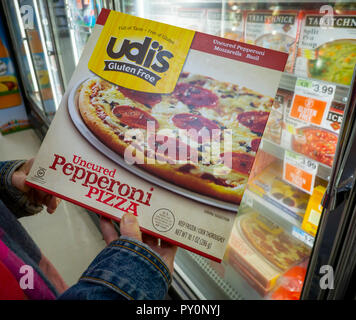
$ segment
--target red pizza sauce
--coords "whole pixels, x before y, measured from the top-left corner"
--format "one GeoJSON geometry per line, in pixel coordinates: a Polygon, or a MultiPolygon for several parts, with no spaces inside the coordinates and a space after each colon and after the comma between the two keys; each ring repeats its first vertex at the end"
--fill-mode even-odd
{"type": "Polygon", "coordinates": [[[147,122],[150,121],[154,122],[156,130],[159,126],[157,120],[147,112],[138,108],[124,105],[125,106],[116,105],[112,110],[113,114],[119,119],[121,123],[125,124],[130,127],[135,128],[147,129],[147,122]]]}
{"type": "Polygon", "coordinates": [[[223,153],[219,156],[224,160],[224,164],[234,170],[241,173],[249,175],[255,158],[254,157],[250,155],[245,153],[231,152],[225,152],[227,153],[223,153]]]}
{"type": "Polygon", "coordinates": [[[268,119],[269,113],[270,112],[260,111],[247,111],[249,112],[244,112],[240,114],[237,116],[237,120],[242,124],[247,127],[253,132],[257,133],[258,134],[263,134],[264,129],[268,119]]]}
{"type": "Polygon", "coordinates": [[[293,150],[319,162],[331,167],[333,162],[335,152],[338,138],[336,134],[329,131],[317,128],[309,127],[298,129],[296,136],[293,136],[292,142],[292,146],[293,150]]]}
{"type": "Polygon", "coordinates": [[[218,101],[218,97],[214,93],[209,90],[202,87],[197,84],[193,85],[189,83],[178,83],[173,94],[177,99],[189,106],[200,107],[215,107],[218,101]]]}

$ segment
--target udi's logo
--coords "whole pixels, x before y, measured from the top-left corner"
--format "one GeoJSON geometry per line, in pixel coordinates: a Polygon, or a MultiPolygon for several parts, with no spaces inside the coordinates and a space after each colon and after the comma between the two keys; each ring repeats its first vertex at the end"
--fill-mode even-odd
{"type": "Polygon", "coordinates": [[[161,78],[161,77],[149,70],[150,69],[158,73],[166,72],[169,68],[169,59],[173,58],[174,55],[169,51],[164,49],[162,45],[157,41],[152,40],[150,37],[145,37],[143,42],[135,42],[128,39],[124,39],[119,51],[115,51],[115,46],[118,40],[116,37],[111,37],[107,47],[107,55],[113,59],[119,59],[124,58],[134,63],[135,64],[120,61],[106,60],[104,70],[109,71],[118,71],[131,74],[151,83],[154,87],[161,78]]]}
{"type": "Polygon", "coordinates": [[[96,32],[100,33],[94,49],[88,64],[88,68],[100,77],[113,83],[126,88],[144,92],[159,93],[171,93],[174,89],[179,76],[190,48],[195,32],[169,25],[162,24],[154,21],[143,19],[117,12],[111,11],[108,16],[103,27],[96,25],[96,32]]]}

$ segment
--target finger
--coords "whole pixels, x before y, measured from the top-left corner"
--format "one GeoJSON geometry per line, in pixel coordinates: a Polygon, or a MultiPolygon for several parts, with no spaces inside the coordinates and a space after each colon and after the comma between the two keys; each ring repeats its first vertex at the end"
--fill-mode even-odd
{"type": "Polygon", "coordinates": [[[36,204],[36,190],[34,189],[30,189],[27,193],[27,197],[29,202],[32,204],[36,204]]]}
{"type": "Polygon", "coordinates": [[[152,236],[144,233],[143,235],[142,233],[142,241],[148,245],[153,248],[157,247],[159,245],[158,242],[158,238],[152,236]]]}
{"type": "Polygon", "coordinates": [[[164,252],[165,257],[166,255],[167,260],[173,262],[176,254],[177,252],[178,247],[167,242],[163,241],[161,241],[161,245],[160,248],[162,252],[164,252]]]}
{"type": "MultiPolygon", "coordinates": [[[[46,204],[46,197],[51,195],[43,191],[39,190],[37,190],[33,189],[33,198],[34,204],[39,206],[45,204],[46,204]]],[[[30,191],[32,191],[31,189],[30,191]]]]}
{"type": "Polygon", "coordinates": [[[46,201],[45,205],[47,206],[47,212],[51,214],[54,213],[58,206],[61,200],[55,196],[49,195],[49,197],[46,197],[46,201]]]}
{"type": "Polygon", "coordinates": [[[27,176],[23,171],[15,171],[12,176],[12,185],[22,192],[27,192],[31,190],[31,188],[25,184],[25,180],[27,176]]]}
{"type": "Polygon", "coordinates": [[[132,214],[127,213],[123,216],[120,222],[120,232],[122,236],[126,236],[137,240],[142,241],[142,235],[139,228],[139,224],[137,218],[132,214]]]}
{"type": "Polygon", "coordinates": [[[113,241],[117,240],[119,237],[111,220],[101,216],[100,219],[100,228],[102,232],[104,240],[108,246],[112,241],[113,241]]]}
{"type": "Polygon", "coordinates": [[[161,240],[161,247],[163,248],[172,249],[172,251],[176,251],[178,247],[169,242],[161,240]]]}
{"type": "Polygon", "coordinates": [[[28,173],[29,173],[34,161],[34,158],[30,158],[32,159],[27,160],[18,170],[14,172],[13,177],[13,185],[21,191],[24,192],[28,192],[31,188],[25,184],[25,181],[27,177],[28,173]]]}
{"type": "Polygon", "coordinates": [[[175,256],[177,252],[178,247],[167,242],[163,241],[161,241],[161,248],[160,246],[161,253],[165,261],[171,272],[172,274],[174,271],[174,262],[175,256]]]}

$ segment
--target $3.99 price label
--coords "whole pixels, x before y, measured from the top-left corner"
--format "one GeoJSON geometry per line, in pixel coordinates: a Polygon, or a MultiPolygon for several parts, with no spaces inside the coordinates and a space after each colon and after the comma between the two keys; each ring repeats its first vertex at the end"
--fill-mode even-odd
{"type": "Polygon", "coordinates": [[[292,105],[289,116],[292,118],[315,125],[325,127],[327,115],[334,97],[336,86],[331,84],[325,83],[321,81],[299,78],[298,77],[296,84],[292,105]]]}
{"type": "Polygon", "coordinates": [[[303,156],[293,152],[286,150],[284,155],[283,174],[283,179],[290,184],[307,193],[311,194],[313,190],[316,176],[318,168],[318,163],[303,156]]]}

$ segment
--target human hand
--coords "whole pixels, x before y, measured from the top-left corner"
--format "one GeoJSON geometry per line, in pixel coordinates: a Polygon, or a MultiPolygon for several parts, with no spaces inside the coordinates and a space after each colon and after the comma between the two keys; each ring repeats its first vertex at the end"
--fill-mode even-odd
{"type": "Polygon", "coordinates": [[[34,161],[33,157],[32,159],[28,160],[19,168],[14,172],[11,179],[12,185],[19,190],[26,194],[29,200],[33,204],[38,205],[45,205],[47,208],[47,212],[51,214],[55,211],[58,206],[60,202],[60,199],[52,195],[40,190],[32,188],[24,183],[32,166],[34,161]]]}
{"type": "MultiPolygon", "coordinates": [[[[162,259],[167,265],[171,273],[173,273],[174,267],[174,260],[177,249],[177,247],[165,241],[161,240],[159,245],[159,239],[155,237],[146,234],[142,234],[139,228],[139,224],[137,218],[132,214],[125,214],[122,218],[120,222],[120,232],[122,236],[126,236],[137,240],[145,243],[152,249],[160,255],[162,259]]],[[[105,241],[107,245],[114,241],[120,239],[111,220],[101,216],[100,221],[100,227],[105,241]]]]}

